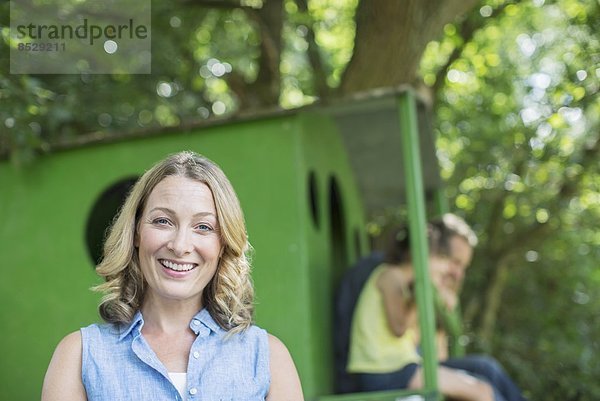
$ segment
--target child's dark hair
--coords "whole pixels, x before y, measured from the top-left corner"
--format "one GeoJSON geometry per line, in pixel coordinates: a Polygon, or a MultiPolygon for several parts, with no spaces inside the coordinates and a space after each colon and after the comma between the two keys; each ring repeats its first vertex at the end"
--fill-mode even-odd
{"type": "MultiPolygon", "coordinates": [[[[410,234],[407,226],[402,225],[391,229],[388,235],[384,251],[384,261],[389,264],[396,264],[407,263],[411,261],[410,251],[410,234]]],[[[427,224],[427,233],[429,252],[432,255],[449,256],[449,239],[451,235],[442,220],[437,220],[427,224]]]]}

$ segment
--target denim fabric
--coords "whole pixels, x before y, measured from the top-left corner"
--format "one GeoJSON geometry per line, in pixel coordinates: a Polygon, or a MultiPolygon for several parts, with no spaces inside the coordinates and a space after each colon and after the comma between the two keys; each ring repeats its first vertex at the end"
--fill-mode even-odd
{"type": "Polygon", "coordinates": [[[355,374],[358,385],[357,391],[363,392],[378,391],[401,389],[407,389],[410,381],[414,375],[419,365],[415,363],[410,363],[398,371],[387,373],[378,373],[374,374],[370,373],[359,373],[355,374]]]}
{"type": "MultiPolygon", "coordinates": [[[[467,374],[487,382],[493,389],[495,401],[528,401],[523,396],[520,390],[496,360],[490,357],[479,355],[466,355],[468,356],[457,358],[452,358],[440,363],[440,365],[457,370],[463,371],[467,374]]],[[[378,391],[408,388],[408,384],[419,365],[411,364],[398,371],[389,373],[373,374],[355,374],[359,385],[359,391],[378,391]]]]}
{"type": "MultiPolygon", "coordinates": [[[[95,324],[81,329],[83,345],[82,362],[82,380],[87,393],[88,401],[171,400],[181,401],[181,397],[169,378],[166,369],[140,333],[144,323],[142,315],[138,312],[129,326],[95,324]]],[[[189,401],[205,401],[264,400],[270,385],[268,336],[265,331],[255,326],[241,333],[225,338],[226,332],[212,318],[204,308],[190,321],[190,327],[197,337],[191,348],[188,364],[187,379],[187,396],[189,401]]]]}
{"type": "Polygon", "coordinates": [[[441,363],[441,365],[451,368],[463,370],[475,376],[482,378],[493,386],[496,396],[496,401],[527,401],[523,396],[521,391],[495,359],[487,356],[479,355],[468,355],[460,358],[451,358],[441,363]]]}

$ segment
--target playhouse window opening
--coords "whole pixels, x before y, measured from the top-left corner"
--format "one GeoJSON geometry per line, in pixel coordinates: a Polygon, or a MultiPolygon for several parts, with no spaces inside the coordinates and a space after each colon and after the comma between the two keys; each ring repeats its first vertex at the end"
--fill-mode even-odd
{"type": "Polygon", "coordinates": [[[95,267],[100,262],[103,252],[104,241],[108,230],[124,201],[131,188],[139,177],[129,177],[120,180],[115,183],[110,185],[99,195],[91,209],[88,218],[86,226],[85,238],[88,251],[95,267]]]}
{"type": "Polygon", "coordinates": [[[314,171],[310,171],[308,177],[308,190],[310,213],[314,226],[318,229],[320,225],[320,215],[319,200],[318,185],[316,175],[314,171]]]}

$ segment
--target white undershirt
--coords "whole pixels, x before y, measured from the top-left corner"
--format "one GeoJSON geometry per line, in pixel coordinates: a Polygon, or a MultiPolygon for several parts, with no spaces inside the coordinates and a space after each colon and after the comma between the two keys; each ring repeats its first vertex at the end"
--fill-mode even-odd
{"type": "Polygon", "coordinates": [[[187,394],[186,390],[187,384],[187,373],[182,373],[168,372],[169,377],[176,388],[182,397],[182,401],[187,401],[187,394]]]}

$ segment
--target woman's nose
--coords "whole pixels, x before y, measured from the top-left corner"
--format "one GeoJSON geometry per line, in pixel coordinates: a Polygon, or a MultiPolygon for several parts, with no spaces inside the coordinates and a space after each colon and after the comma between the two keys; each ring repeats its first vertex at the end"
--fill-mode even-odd
{"type": "Polygon", "coordinates": [[[168,244],[168,248],[172,251],[178,256],[182,256],[187,254],[191,252],[193,247],[190,236],[187,230],[181,229],[177,229],[168,244]]]}

